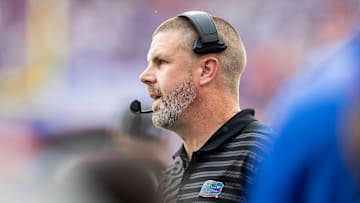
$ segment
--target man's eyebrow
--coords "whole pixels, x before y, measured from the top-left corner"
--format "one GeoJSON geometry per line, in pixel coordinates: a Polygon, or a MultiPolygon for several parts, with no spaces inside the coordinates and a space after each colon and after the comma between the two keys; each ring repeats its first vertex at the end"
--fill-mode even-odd
{"type": "Polygon", "coordinates": [[[159,57],[156,55],[148,55],[147,58],[147,62],[155,61],[158,60],[159,57]]]}
{"type": "Polygon", "coordinates": [[[158,61],[158,60],[163,58],[166,57],[170,56],[169,54],[158,52],[156,52],[152,54],[148,54],[147,56],[147,60],[148,62],[153,61],[158,61]]]}
{"type": "Polygon", "coordinates": [[[147,55],[147,61],[149,62],[154,60],[154,58],[158,58],[158,55],[160,55],[156,52],[151,52],[150,54],[150,51],[147,55]]]}

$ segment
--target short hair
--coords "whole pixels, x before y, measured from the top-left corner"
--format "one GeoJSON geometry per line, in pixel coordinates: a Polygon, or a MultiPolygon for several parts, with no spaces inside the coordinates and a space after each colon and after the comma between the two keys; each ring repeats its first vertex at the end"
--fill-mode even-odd
{"type": "MultiPolygon", "coordinates": [[[[228,22],[220,17],[212,16],[218,32],[223,39],[227,46],[226,50],[216,54],[220,62],[220,76],[225,85],[231,89],[238,92],[240,77],[243,72],[245,68],[246,60],[246,54],[244,46],[242,41],[238,33],[232,25],[228,22]]],[[[199,36],[195,28],[189,21],[184,18],[180,17],[174,17],[165,21],[161,24],[158,27],[153,33],[153,37],[160,32],[171,30],[178,30],[182,35],[184,40],[180,46],[187,51],[190,52],[193,57],[199,57],[200,55],[196,54],[193,50],[193,46],[194,42],[199,36]]]]}

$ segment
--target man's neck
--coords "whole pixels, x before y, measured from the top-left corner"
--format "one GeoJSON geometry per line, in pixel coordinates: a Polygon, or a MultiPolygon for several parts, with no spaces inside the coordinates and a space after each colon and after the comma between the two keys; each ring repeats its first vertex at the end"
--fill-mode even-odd
{"type": "Polygon", "coordinates": [[[226,113],[222,113],[220,117],[216,112],[210,112],[199,114],[191,119],[185,119],[189,122],[184,123],[182,126],[178,126],[175,132],[182,138],[184,142],[184,146],[187,153],[189,159],[191,159],[193,152],[200,150],[211,137],[219,128],[239,111],[238,109],[226,113]]]}

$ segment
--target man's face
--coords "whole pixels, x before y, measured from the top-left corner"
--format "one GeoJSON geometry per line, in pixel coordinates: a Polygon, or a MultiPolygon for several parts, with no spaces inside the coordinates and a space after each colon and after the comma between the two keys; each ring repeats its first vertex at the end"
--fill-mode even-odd
{"type": "Polygon", "coordinates": [[[191,72],[190,55],[183,50],[180,46],[182,39],[181,33],[174,31],[164,31],[155,35],[148,53],[148,66],[140,76],[140,80],[144,83],[148,85],[148,93],[153,99],[153,109],[154,111],[152,119],[155,126],[170,129],[196,97],[196,93],[191,72]]]}

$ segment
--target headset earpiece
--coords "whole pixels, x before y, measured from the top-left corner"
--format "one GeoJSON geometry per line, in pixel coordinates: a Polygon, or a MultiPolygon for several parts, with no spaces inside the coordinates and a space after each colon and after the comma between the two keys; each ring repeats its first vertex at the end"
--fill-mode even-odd
{"type": "Polygon", "coordinates": [[[183,17],[190,21],[197,31],[200,36],[199,38],[195,40],[194,45],[194,52],[198,54],[216,53],[219,52],[224,51],[227,47],[225,43],[221,37],[218,33],[214,22],[212,18],[208,13],[201,11],[189,11],[179,15],[179,17],[183,17]]]}

